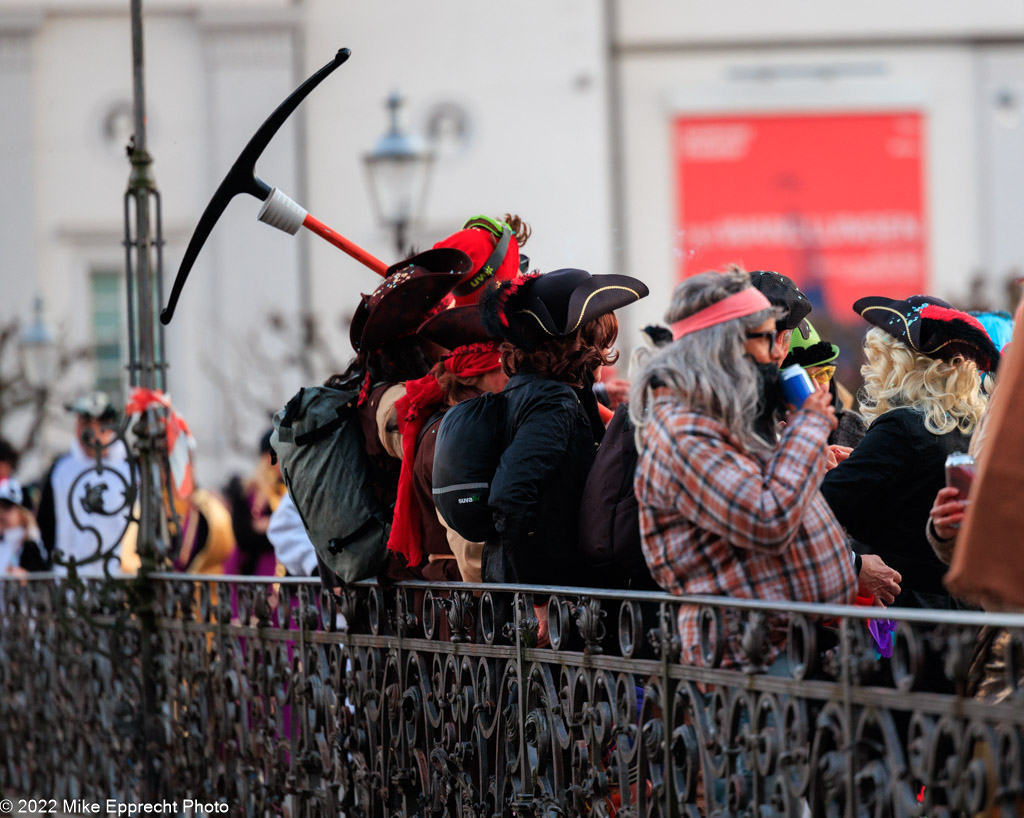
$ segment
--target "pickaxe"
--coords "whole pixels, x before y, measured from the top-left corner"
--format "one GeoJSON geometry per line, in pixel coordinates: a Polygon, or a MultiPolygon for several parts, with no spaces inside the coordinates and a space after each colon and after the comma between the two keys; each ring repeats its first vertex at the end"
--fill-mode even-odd
{"type": "Polygon", "coordinates": [[[166,308],[161,312],[160,321],[166,325],[171,321],[182,289],[195,260],[216,223],[230,201],[236,194],[247,193],[265,202],[259,213],[259,219],[294,235],[303,226],[325,239],[380,275],[385,275],[387,265],[315,218],[279,190],[272,188],[255,174],[255,163],[286,119],[320,82],[349,58],[351,50],[343,48],[338,51],[333,60],[308,78],[285,99],[263,123],[247,144],[217,189],[198,223],[187,247],[172,288],[166,308]]]}

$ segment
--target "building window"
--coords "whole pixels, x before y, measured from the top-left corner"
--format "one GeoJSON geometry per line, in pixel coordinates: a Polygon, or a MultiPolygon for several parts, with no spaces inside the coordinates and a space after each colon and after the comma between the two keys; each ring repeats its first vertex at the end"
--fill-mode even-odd
{"type": "Polygon", "coordinates": [[[107,392],[116,405],[124,402],[123,390],[125,369],[125,361],[122,354],[124,347],[124,315],[123,274],[120,270],[94,269],[91,273],[92,319],[92,331],[95,351],[96,373],[95,388],[107,392]]]}

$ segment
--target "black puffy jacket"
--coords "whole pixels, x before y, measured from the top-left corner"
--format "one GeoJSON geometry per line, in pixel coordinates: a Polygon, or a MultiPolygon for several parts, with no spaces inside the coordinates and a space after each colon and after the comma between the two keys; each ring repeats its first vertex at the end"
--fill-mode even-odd
{"type": "Polygon", "coordinates": [[[595,457],[596,446],[588,415],[572,387],[534,374],[517,374],[510,379],[504,393],[507,400],[506,421],[507,445],[491,484],[488,504],[493,512],[498,541],[485,544],[482,573],[484,581],[566,585],[585,585],[589,577],[577,554],[578,513],[585,480],[595,457]]]}
{"type": "Polygon", "coordinates": [[[937,436],[926,429],[923,414],[910,407],[892,409],[876,418],[849,458],[825,474],[821,491],[837,519],[852,537],[902,574],[901,591],[894,604],[901,607],[940,608],[958,607],[942,583],[947,567],[936,556],[926,538],[925,529],[931,507],[938,490],[945,485],[944,461],[951,452],[967,452],[971,437],[956,430],[937,436]]]}

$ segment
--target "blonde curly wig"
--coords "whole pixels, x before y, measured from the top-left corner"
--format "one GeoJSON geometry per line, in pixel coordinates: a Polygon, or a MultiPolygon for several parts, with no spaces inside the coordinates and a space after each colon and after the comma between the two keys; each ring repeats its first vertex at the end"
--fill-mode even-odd
{"type": "Polygon", "coordinates": [[[958,356],[949,361],[930,358],[914,351],[879,328],[872,328],[867,333],[864,344],[866,363],[860,368],[864,380],[860,410],[869,425],[885,412],[902,407],[910,407],[924,414],[926,428],[935,435],[942,435],[958,429],[966,435],[973,431],[986,407],[986,401],[981,391],[981,380],[975,363],[958,356]]]}

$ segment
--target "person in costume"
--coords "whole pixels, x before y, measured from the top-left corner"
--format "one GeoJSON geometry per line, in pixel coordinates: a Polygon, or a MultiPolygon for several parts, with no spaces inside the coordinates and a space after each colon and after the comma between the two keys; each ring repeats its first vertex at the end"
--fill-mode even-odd
{"type": "MultiPolygon", "coordinates": [[[[426,376],[441,350],[416,335],[416,330],[429,315],[450,306],[449,292],[471,271],[471,260],[460,249],[440,248],[420,253],[390,267],[384,281],[369,295],[364,294],[351,322],[350,340],[356,355],[345,372],[334,375],[325,382],[326,386],[344,389],[359,387],[358,416],[364,439],[373,489],[383,508],[394,508],[403,453],[402,440],[398,427],[396,404],[406,394],[405,382],[426,376]]],[[[326,576],[326,566],[321,566],[321,579],[326,576]]]]}
{"type": "Polygon", "coordinates": [[[233,477],[225,490],[225,497],[231,512],[232,526],[237,547],[225,566],[225,573],[243,575],[272,576],[277,573],[277,563],[273,546],[267,536],[271,515],[287,492],[280,470],[280,465],[275,461],[270,441],[271,429],[261,436],[259,444],[259,459],[253,473],[247,478],[233,477]]]}
{"type": "Polygon", "coordinates": [[[197,487],[185,500],[175,498],[174,504],[179,524],[171,526],[171,550],[170,559],[173,570],[198,574],[225,574],[225,566],[236,552],[236,542],[230,513],[224,502],[215,493],[197,487]]]}
{"type": "Polygon", "coordinates": [[[648,287],[635,278],[619,275],[593,275],[581,269],[562,269],[544,274],[527,274],[489,284],[480,302],[483,324],[492,338],[499,339],[502,367],[510,379],[502,393],[506,397],[505,438],[508,442],[491,482],[488,503],[498,536],[484,546],[482,573],[485,581],[548,584],[581,582],[581,567],[575,559],[578,510],[585,480],[604,429],[592,388],[597,367],[615,362],[611,350],[619,327],[612,311],[647,296],[648,287]]]}
{"type": "Polygon", "coordinates": [[[50,570],[51,564],[49,555],[42,543],[42,538],[35,519],[27,505],[23,490],[19,482],[13,476],[0,480],[0,573],[18,573],[50,570]]]}
{"type": "MultiPolygon", "coordinates": [[[[755,363],[762,384],[760,412],[755,424],[758,434],[768,442],[778,441],[780,423],[787,412],[780,388],[780,368],[788,354],[794,330],[804,330],[806,317],[812,310],[810,302],[789,277],[773,271],[751,271],[749,275],[751,285],[763,295],[776,310],[772,343],[765,360],[759,360],[755,363]]],[[[740,273],[744,272],[734,265],[729,271],[740,273]]]]}
{"type": "MultiPolygon", "coordinates": [[[[968,498],[960,496],[958,489],[944,486],[936,495],[926,528],[926,536],[937,556],[946,564],[950,563],[960,526],[965,516],[968,498]]],[[[1007,350],[1012,337],[1014,322],[1007,312],[971,312],[973,316],[978,319],[1002,356],[1007,350]]],[[[990,403],[974,431],[968,451],[977,461],[986,445],[995,403],[995,377],[985,378],[991,373],[983,373],[982,385],[989,395],[990,403]]],[[[1018,307],[1018,312],[1024,307],[1018,307]]]]}
{"type": "Polygon", "coordinates": [[[999,353],[978,320],[935,297],[917,295],[901,300],[877,296],[858,299],[853,309],[873,326],[865,337],[864,387],[861,408],[869,430],[850,456],[825,476],[821,489],[831,509],[850,534],[902,575],[902,592],[895,603],[903,607],[954,608],[959,606],[942,585],[947,567],[936,557],[924,533],[933,500],[944,483],[944,463],[948,454],[967,451],[972,435],[987,405],[980,388],[979,369],[994,371],[998,363],[999,353]]]}
{"type": "Polygon", "coordinates": [[[780,308],[781,312],[775,321],[776,338],[770,353],[770,360],[780,369],[789,352],[791,342],[795,330],[805,330],[805,319],[812,310],[812,305],[791,278],[773,271],[753,271],[749,273],[752,286],[764,295],[774,307],[780,308]]]}
{"type": "MultiPolygon", "coordinates": [[[[173,488],[165,489],[164,498],[169,525],[170,545],[166,558],[168,568],[175,571],[197,574],[224,574],[237,549],[230,511],[219,495],[214,492],[196,487],[185,497],[178,497],[173,488]]],[[[134,573],[141,569],[141,559],[138,554],[138,525],[131,524],[122,539],[121,557],[122,571],[134,573]]]]}
{"type": "Polygon", "coordinates": [[[856,412],[845,407],[840,399],[836,382],[834,378],[836,370],[835,362],[840,352],[839,346],[823,340],[810,322],[806,319],[799,330],[793,333],[788,353],[782,364],[783,369],[797,364],[804,368],[818,389],[829,393],[837,420],[837,427],[829,436],[828,442],[830,446],[842,446],[848,451],[857,445],[866,432],[866,425],[863,418],[856,412]]]}
{"type": "Polygon", "coordinates": [[[45,481],[38,513],[39,526],[45,548],[54,559],[54,571],[62,576],[67,574],[66,563],[71,559],[88,561],[76,567],[80,577],[103,577],[107,562],[113,575],[118,573],[121,541],[128,526],[127,491],[132,482],[128,454],[123,442],[116,438],[117,411],[106,392],[90,392],[66,407],[75,417],[75,434],[69,450],[55,461],[45,481]],[[100,550],[111,555],[108,560],[92,559],[100,550]],[[102,462],[103,474],[97,471],[97,461],[102,462]]]}
{"type": "Polygon", "coordinates": [[[448,351],[424,378],[406,382],[406,394],[397,404],[398,429],[402,436],[403,456],[393,525],[388,545],[393,556],[389,575],[399,579],[407,575],[417,579],[480,582],[482,543],[469,542],[444,524],[433,503],[433,466],[437,432],[445,411],[459,402],[485,393],[501,391],[509,379],[502,369],[497,345],[484,330],[477,305],[469,304],[442,311],[425,321],[418,331],[419,336],[448,351]]]}
{"type": "MultiPolygon", "coordinates": [[[[814,392],[800,409],[790,414],[777,444],[757,431],[761,407],[775,399],[764,393],[778,384],[761,373],[779,367],[777,318],[785,319],[742,270],[696,275],[677,286],[666,316],[676,339],[650,356],[634,382],[629,411],[636,428],[639,457],[635,480],[643,549],[651,574],[661,587],[675,594],[708,594],[782,601],[852,603],[857,589],[855,566],[843,532],[817,488],[826,468],[825,442],[836,421],[828,394],[814,392]]],[[[698,608],[684,605],[678,617],[684,662],[702,665],[698,608]]],[[[729,623],[721,666],[735,668],[745,663],[738,621],[729,623]]],[[[765,662],[774,662],[784,644],[785,628],[773,620],[765,662]]]]}

